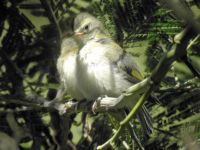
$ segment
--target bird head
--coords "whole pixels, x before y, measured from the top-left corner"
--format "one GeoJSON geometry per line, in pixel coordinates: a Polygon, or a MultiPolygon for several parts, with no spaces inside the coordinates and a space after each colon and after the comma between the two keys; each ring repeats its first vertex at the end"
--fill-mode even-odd
{"type": "Polygon", "coordinates": [[[73,29],[74,27],[74,32],[75,36],[79,37],[84,44],[88,42],[90,40],[94,38],[95,38],[96,35],[99,34],[105,33],[105,30],[103,24],[96,18],[88,13],[81,13],[77,15],[74,20],[74,24],[73,29]]]}
{"type": "Polygon", "coordinates": [[[75,52],[78,51],[79,47],[78,43],[77,42],[74,38],[66,38],[62,40],[61,49],[61,55],[64,55],[73,51],[75,52]]]}

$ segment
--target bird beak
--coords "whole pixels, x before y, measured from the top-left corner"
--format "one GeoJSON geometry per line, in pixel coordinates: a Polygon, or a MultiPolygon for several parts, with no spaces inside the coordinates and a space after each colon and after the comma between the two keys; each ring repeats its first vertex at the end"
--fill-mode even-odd
{"type": "Polygon", "coordinates": [[[74,35],[76,36],[80,36],[84,34],[83,32],[75,32],[74,35]]]}

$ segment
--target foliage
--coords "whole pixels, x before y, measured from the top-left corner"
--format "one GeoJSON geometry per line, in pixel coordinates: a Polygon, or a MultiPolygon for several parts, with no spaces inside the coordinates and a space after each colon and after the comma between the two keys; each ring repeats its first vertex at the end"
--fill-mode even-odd
{"type": "MultiPolygon", "coordinates": [[[[158,1],[152,0],[59,0],[38,0],[34,1],[14,0],[1,0],[0,3],[0,117],[1,118],[0,129],[1,134],[19,146],[16,147],[13,143],[13,149],[52,149],[58,148],[63,149],[95,149],[97,145],[103,144],[119,127],[119,123],[109,113],[93,115],[88,118],[85,113],[78,114],[66,114],[61,117],[57,111],[50,111],[46,109],[40,109],[37,104],[41,104],[44,99],[52,100],[54,98],[59,85],[58,77],[56,69],[56,60],[58,56],[61,42],[63,37],[72,35],[72,25],[73,17],[78,13],[82,11],[87,11],[92,13],[100,19],[105,25],[111,37],[115,40],[127,51],[131,52],[147,77],[159,62],[164,53],[168,51],[174,47],[174,36],[182,30],[186,25],[182,18],[178,18],[174,12],[158,1]],[[33,104],[28,107],[27,102],[33,104]]],[[[145,137],[138,122],[134,120],[131,121],[137,129],[137,133],[143,145],[146,149],[175,149],[187,147],[193,142],[198,144],[200,136],[199,120],[200,116],[199,107],[200,91],[199,71],[200,41],[198,36],[189,48],[185,57],[174,63],[161,85],[155,92],[161,103],[160,105],[151,102],[147,104],[148,107],[154,120],[154,133],[149,137],[145,137]]],[[[131,138],[129,131],[126,128],[119,139],[114,145],[115,148],[122,149],[129,149],[137,146],[131,138]]],[[[200,10],[200,3],[196,0],[186,1],[182,1],[187,7],[187,9],[195,14],[199,14],[200,10]]]]}

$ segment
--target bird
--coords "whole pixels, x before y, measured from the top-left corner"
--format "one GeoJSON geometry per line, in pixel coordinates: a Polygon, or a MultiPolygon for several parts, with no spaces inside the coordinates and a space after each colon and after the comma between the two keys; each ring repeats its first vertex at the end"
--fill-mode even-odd
{"type": "Polygon", "coordinates": [[[58,56],[57,64],[57,68],[60,80],[61,85],[59,91],[58,93],[57,91],[56,99],[61,99],[65,92],[69,93],[71,97],[78,99],[76,100],[80,100],[84,99],[83,95],[80,90],[78,84],[77,72],[78,67],[77,66],[76,59],[78,52],[78,51],[80,48],[80,46],[77,41],[76,38],[72,37],[67,37],[69,38],[64,38],[62,41],[61,48],[61,52],[59,58],[58,56]]]}
{"type": "MultiPolygon", "coordinates": [[[[118,97],[130,87],[144,79],[141,72],[132,55],[128,53],[124,50],[109,36],[107,31],[102,23],[97,18],[90,14],[83,11],[74,18],[73,28],[74,34],[73,38],[69,38],[62,42],[61,49],[61,53],[58,59],[57,64],[57,68],[62,82],[68,94],[74,98],[79,101],[85,99],[89,101],[95,100],[104,95],[112,97],[118,97]]],[[[152,130],[152,120],[145,105],[143,105],[137,113],[137,117],[141,123],[144,130],[147,135],[151,134],[152,130]]],[[[132,103],[131,101],[128,109],[132,109],[135,104],[134,98],[132,103]]],[[[140,93],[136,97],[138,100],[140,97],[140,93]]]]}

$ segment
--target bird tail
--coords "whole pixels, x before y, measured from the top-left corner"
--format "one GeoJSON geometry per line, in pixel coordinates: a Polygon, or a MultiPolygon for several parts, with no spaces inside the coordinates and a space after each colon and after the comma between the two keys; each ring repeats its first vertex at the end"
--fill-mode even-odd
{"type": "Polygon", "coordinates": [[[143,105],[140,109],[137,114],[137,116],[141,124],[144,131],[147,135],[150,135],[152,133],[153,127],[153,123],[152,118],[149,113],[145,105],[143,105]]]}

